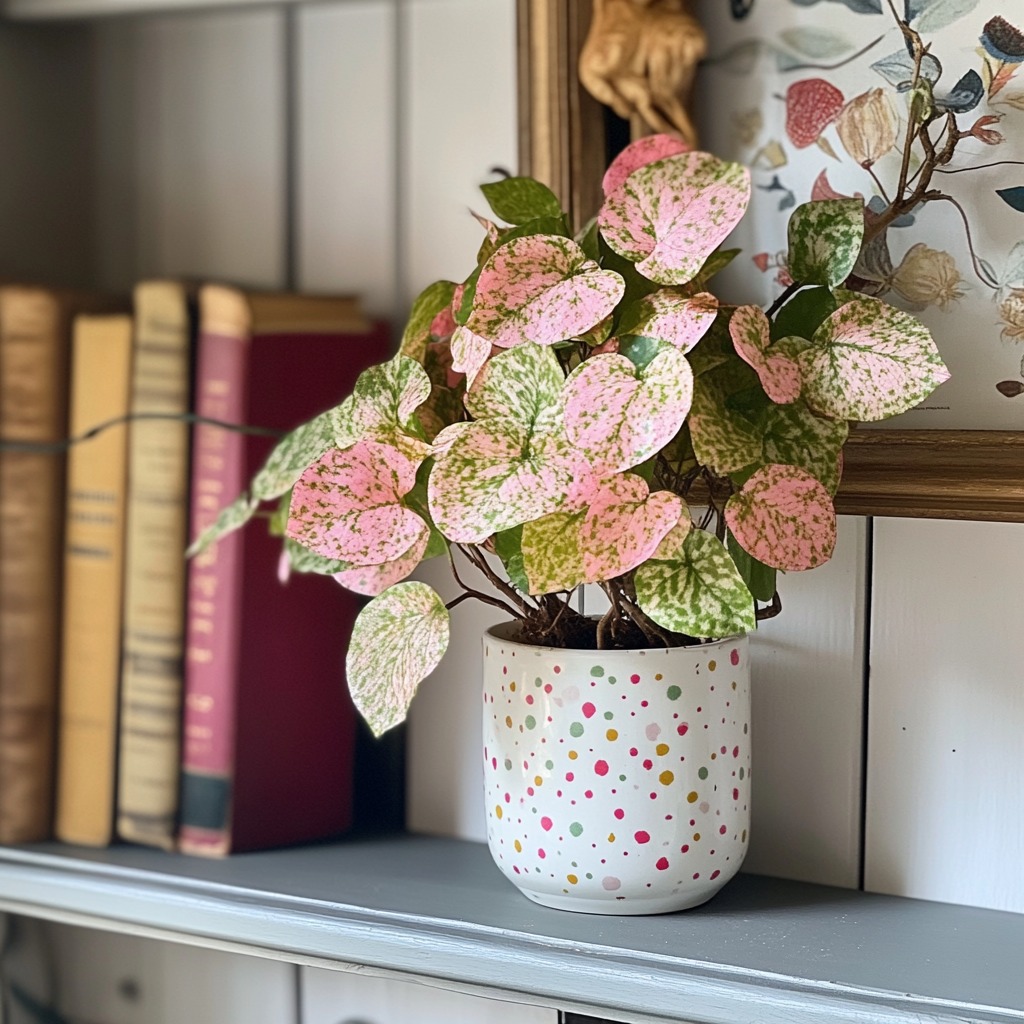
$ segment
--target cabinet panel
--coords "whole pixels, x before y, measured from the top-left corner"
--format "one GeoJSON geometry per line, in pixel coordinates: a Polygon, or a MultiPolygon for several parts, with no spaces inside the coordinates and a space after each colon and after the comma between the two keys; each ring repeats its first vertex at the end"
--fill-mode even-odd
{"type": "Polygon", "coordinates": [[[297,212],[297,275],[299,286],[312,291],[352,291],[364,296],[369,311],[390,315],[396,308],[396,14],[394,2],[370,1],[298,8],[297,212]]]}
{"type": "Polygon", "coordinates": [[[1021,609],[1024,604],[1024,525],[900,520],[877,520],[875,534],[866,835],[866,887],[874,891],[1024,912],[1024,765],[1020,753],[1024,721],[1024,664],[1021,653],[1021,609]]]}

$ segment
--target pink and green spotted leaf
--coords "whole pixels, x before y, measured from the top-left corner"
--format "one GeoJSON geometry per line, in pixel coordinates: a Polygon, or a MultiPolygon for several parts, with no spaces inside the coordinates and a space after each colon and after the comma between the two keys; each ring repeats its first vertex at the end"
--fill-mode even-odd
{"type": "Polygon", "coordinates": [[[512,239],[496,251],[482,268],[476,286],[473,308],[465,326],[498,346],[508,348],[529,343],[551,345],[588,332],[610,314],[622,296],[625,286],[623,279],[613,271],[602,270],[572,239],[554,235],[529,235],[512,239]]]}
{"type": "Polygon", "coordinates": [[[414,542],[407,551],[396,558],[383,563],[372,565],[358,565],[343,569],[332,574],[337,582],[352,592],[367,596],[375,596],[408,577],[424,559],[429,539],[429,531],[424,531],[414,542]]]}
{"type": "Polygon", "coordinates": [[[400,342],[400,353],[422,363],[427,345],[431,339],[431,329],[438,314],[444,310],[450,308],[456,286],[454,282],[441,280],[433,283],[423,290],[413,302],[411,312],[400,342]]]}
{"type": "Polygon", "coordinates": [[[663,344],[655,357],[641,368],[622,354],[604,354],[587,359],[568,376],[563,393],[566,433],[571,443],[579,448],[584,459],[606,475],[631,468],[651,457],[675,436],[690,410],[693,391],[693,376],[688,361],[677,348],[663,344]]]}
{"type": "Polygon", "coordinates": [[[606,199],[599,215],[601,233],[613,251],[633,262],[644,277],[661,284],[678,285],[687,283],[700,272],[706,260],[738,223],[746,210],[750,195],[750,173],[739,164],[721,161],[708,153],[690,152],[664,158],[637,169],[606,199]]]}
{"type": "Polygon", "coordinates": [[[652,559],[637,568],[634,578],[639,606],[653,621],[667,629],[699,638],[721,638],[754,629],[756,622],[753,598],[725,547],[713,534],[701,529],[686,529],[680,544],[673,530],[652,559]]]}
{"type": "MultiPolygon", "coordinates": [[[[371,367],[359,375],[353,390],[354,405],[352,411],[353,428],[362,436],[409,429],[411,417],[417,408],[428,399],[431,389],[430,379],[419,362],[413,359],[399,354],[387,362],[371,367]]],[[[339,447],[344,447],[339,438],[339,447]]]]}
{"type": "Polygon", "coordinates": [[[570,591],[584,581],[583,557],[580,545],[580,530],[586,512],[572,512],[554,512],[524,524],[522,530],[522,563],[528,586],[528,592],[532,595],[570,591]]]}
{"type": "Polygon", "coordinates": [[[831,287],[842,284],[853,270],[860,252],[864,231],[863,202],[859,199],[838,198],[814,201],[801,205],[794,210],[788,225],[788,269],[793,280],[806,284],[816,284],[831,287]]]}
{"type": "Polygon", "coordinates": [[[430,530],[422,518],[403,504],[402,499],[415,485],[418,462],[408,458],[398,448],[372,440],[363,440],[347,449],[331,449],[303,474],[292,492],[286,535],[318,554],[360,566],[377,565],[397,559],[422,539],[425,545],[430,530]]]}
{"type": "Polygon", "coordinates": [[[760,461],[763,448],[764,426],[760,419],[744,415],[730,404],[731,397],[757,386],[756,374],[733,355],[732,360],[698,376],[695,383],[693,405],[688,421],[693,448],[699,462],[719,474],[729,474],[760,461]]]}
{"type": "Polygon", "coordinates": [[[807,570],[828,561],[834,549],[836,537],[836,518],[830,495],[822,483],[805,471],[794,466],[771,464],[755,472],[739,491],[730,498],[726,506],[725,519],[734,537],[751,556],[767,566],[789,571],[807,570]]]}
{"type": "Polygon", "coordinates": [[[843,305],[829,316],[814,333],[811,346],[798,356],[804,383],[804,396],[810,405],[823,414],[848,420],[877,421],[907,411],[928,396],[949,375],[927,328],[913,316],[873,298],[858,298],[843,305]]]}
{"type": "Polygon", "coordinates": [[[547,428],[560,411],[560,397],[565,377],[557,358],[550,348],[529,345],[502,352],[490,359],[466,396],[465,405],[470,414],[478,420],[497,417],[510,419],[523,426],[547,428]]]}
{"type": "Polygon", "coordinates": [[[686,296],[667,289],[663,289],[641,298],[624,313],[618,328],[618,333],[644,336],[671,344],[685,354],[690,351],[707,332],[715,320],[718,310],[718,301],[712,294],[705,292],[692,296],[686,296]]]}
{"type": "Polygon", "coordinates": [[[607,482],[598,497],[590,506],[580,527],[580,543],[585,583],[609,580],[637,567],[651,557],[661,542],[687,510],[681,498],[667,491],[650,492],[646,482],[634,474],[621,474],[607,482]]]}
{"type": "Polygon", "coordinates": [[[730,332],[736,352],[745,362],[755,370],[766,393],[773,402],[784,404],[795,401],[800,396],[801,376],[798,362],[788,354],[788,346],[770,345],[770,323],[763,310],[758,306],[744,305],[734,311],[730,320],[730,332]]]}
{"type": "Polygon", "coordinates": [[[404,721],[418,686],[436,667],[446,651],[449,640],[449,614],[439,596],[428,586],[419,582],[401,582],[387,589],[363,608],[356,619],[346,657],[346,678],[353,701],[376,737],[404,721]]]}
{"type": "Polygon", "coordinates": [[[256,511],[259,501],[244,491],[234,502],[222,509],[214,522],[203,530],[193,541],[186,551],[186,557],[192,557],[204,551],[222,537],[244,526],[256,511]]]}
{"type": "Polygon", "coordinates": [[[602,185],[604,195],[608,196],[619,188],[633,172],[643,166],[667,157],[690,151],[692,147],[676,136],[665,134],[656,134],[643,137],[631,143],[615,157],[604,174],[602,185]]]}
{"type": "Polygon", "coordinates": [[[491,342],[475,334],[463,325],[456,328],[451,340],[452,369],[466,376],[467,387],[471,387],[477,375],[483,367],[492,352],[491,342]]]}
{"type": "Polygon", "coordinates": [[[835,495],[840,482],[842,463],[841,452],[849,433],[848,421],[816,415],[802,400],[786,405],[774,405],[767,411],[762,457],[763,462],[794,465],[806,470],[823,484],[830,495],[835,495]]]}

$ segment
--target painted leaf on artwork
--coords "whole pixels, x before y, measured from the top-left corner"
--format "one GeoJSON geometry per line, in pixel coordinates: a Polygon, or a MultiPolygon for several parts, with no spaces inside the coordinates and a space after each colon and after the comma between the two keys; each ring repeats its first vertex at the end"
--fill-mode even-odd
{"type": "Polygon", "coordinates": [[[608,196],[598,217],[603,238],[615,252],[635,262],[637,271],[659,284],[685,284],[698,274],[705,262],[743,216],[750,198],[750,177],[747,169],[736,163],[721,161],[706,152],[688,152],[650,163],[633,172],[621,186],[608,196]]]}
{"type": "Polygon", "coordinates": [[[613,271],[603,270],[571,239],[553,235],[530,235],[511,240],[496,251],[484,265],[477,281],[472,311],[465,324],[471,331],[501,347],[507,348],[532,342],[541,345],[551,345],[585,333],[607,317],[621,298],[625,287],[623,279],[613,271]]]}
{"type": "Polygon", "coordinates": [[[810,569],[827,561],[832,555],[836,538],[836,520],[831,498],[822,483],[805,471],[794,466],[772,464],[762,468],[752,475],[739,492],[733,494],[726,505],[725,516],[729,529],[739,543],[753,558],[773,568],[795,571],[810,569]]]}
{"type": "Polygon", "coordinates": [[[730,319],[730,332],[737,354],[755,370],[766,393],[773,402],[785,404],[795,401],[799,397],[801,385],[800,369],[798,363],[789,353],[789,347],[780,343],[770,345],[770,322],[761,307],[748,305],[737,308],[730,319]]]}
{"type": "Polygon", "coordinates": [[[666,629],[702,638],[720,638],[753,629],[756,621],[753,598],[725,547],[714,535],[706,531],[687,527],[680,539],[676,531],[672,531],[659,547],[653,558],[639,567],[634,576],[639,607],[655,622],[666,629]]]}
{"type": "Polygon", "coordinates": [[[384,591],[361,610],[354,625],[346,659],[346,678],[353,701],[375,735],[379,736],[405,719],[410,704],[421,681],[435,669],[446,651],[449,639],[449,614],[439,596],[427,585],[417,582],[401,582],[384,591]]]}
{"type": "Polygon", "coordinates": [[[790,218],[788,228],[788,269],[793,280],[806,284],[816,284],[830,287],[842,284],[853,270],[859,254],[864,233],[863,204],[859,199],[840,199],[815,200],[797,207],[790,218]]]}
{"type": "Polygon", "coordinates": [[[688,362],[678,349],[663,344],[655,357],[641,369],[623,354],[603,354],[588,359],[570,374],[564,388],[565,430],[570,442],[581,450],[586,461],[607,474],[631,468],[653,455],[677,434],[690,408],[693,390],[693,376],[688,362]]]}
{"type": "Polygon", "coordinates": [[[926,397],[949,376],[927,328],[913,316],[875,299],[866,297],[847,302],[828,317],[814,333],[811,346],[798,356],[804,383],[804,396],[810,405],[823,414],[847,420],[876,421],[907,411],[926,397]]]}
{"type": "Polygon", "coordinates": [[[714,322],[718,311],[718,300],[712,293],[703,292],[693,296],[687,296],[671,290],[663,289],[641,298],[624,312],[618,327],[618,333],[622,335],[633,334],[658,340],[672,345],[683,353],[689,352],[706,333],[714,322]]]}
{"type": "Polygon", "coordinates": [[[603,178],[602,185],[604,195],[608,196],[621,186],[632,173],[641,167],[666,157],[688,152],[693,148],[679,137],[666,134],[655,134],[637,139],[621,150],[608,167],[603,178]]]}

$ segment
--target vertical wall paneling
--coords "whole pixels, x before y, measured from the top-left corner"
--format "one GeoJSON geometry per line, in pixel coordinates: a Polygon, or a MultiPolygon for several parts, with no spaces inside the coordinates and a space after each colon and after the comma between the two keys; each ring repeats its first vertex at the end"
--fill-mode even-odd
{"type": "Polygon", "coordinates": [[[236,1024],[300,1024],[295,1013],[295,970],[291,964],[149,939],[50,923],[47,927],[56,977],[57,1008],[69,1021],[93,1024],[236,1024]]]}
{"type": "Polygon", "coordinates": [[[100,112],[100,136],[113,144],[97,153],[97,218],[120,253],[132,250],[130,262],[123,256],[105,258],[106,284],[127,288],[139,276],[170,275],[226,279],[261,287],[280,286],[284,279],[286,199],[284,145],[285,90],[282,73],[283,15],[274,9],[230,13],[175,15],[97,24],[96,93],[107,98],[100,112]],[[137,175],[135,188],[124,194],[112,183],[124,173],[126,159],[137,175]]]}
{"type": "MultiPolygon", "coordinates": [[[[487,212],[477,185],[492,178],[490,167],[503,166],[514,172],[516,159],[515,64],[515,0],[402,0],[400,8],[402,137],[400,141],[400,254],[404,294],[399,295],[400,308],[426,285],[439,278],[463,280],[471,270],[482,232],[468,210],[487,212]]],[[[499,610],[468,601],[452,612],[452,639],[443,663],[425,682],[413,703],[408,736],[408,826],[414,830],[481,840],[485,837],[482,796],[480,701],[480,632],[502,617],[499,610]]],[[[447,600],[459,593],[450,582],[447,565],[439,558],[422,569],[417,577],[433,584],[447,600]]]]}
{"type": "Polygon", "coordinates": [[[457,1024],[557,1024],[557,1010],[506,1002],[392,979],[309,968],[303,968],[302,973],[303,1024],[457,1024]]]}
{"type": "Polygon", "coordinates": [[[866,888],[875,891],[1024,912],[1024,762],[1020,753],[1024,731],[1024,660],[1021,623],[1024,604],[1024,525],[916,520],[876,520],[867,775],[866,888]]]}
{"type": "Polygon", "coordinates": [[[395,110],[397,82],[395,4],[386,0],[355,0],[341,4],[300,6],[297,10],[299,42],[297,144],[297,249],[299,286],[311,291],[352,291],[364,296],[369,310],[378,315],[395,315],[401,311],[396,292],[397,258],[395,239],[396,193],[395,110]]]}

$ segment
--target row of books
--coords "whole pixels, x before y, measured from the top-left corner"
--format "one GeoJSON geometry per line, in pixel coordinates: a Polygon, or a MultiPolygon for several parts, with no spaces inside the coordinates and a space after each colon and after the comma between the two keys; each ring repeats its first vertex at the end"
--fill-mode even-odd
{"type": "Polygon", "coordinates": [[[344,647],[357,609],[355,598],[331,580],[310,575],[279,580],[280,542],[257,520],[190,561],[183,556],[190,538],[241,492],[274,443],[272,438],[205,423],[190,428],[186,415],[284,432],[343,399],[361,370],[391,353],[387,326],[367,320],[355,299],[254,292],[213,284],[195,288],[174,280],[139,283],[130,302],[33,286],[0,285],[0,843],[56,839],[102,846],[119,839],[214,856],[318,838],[345,830],[351,818],[355,715],[343,682],[344,647]]]}

